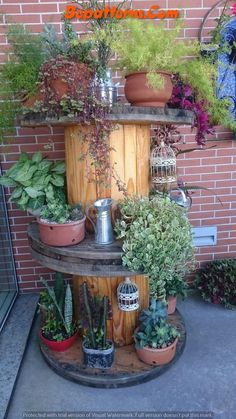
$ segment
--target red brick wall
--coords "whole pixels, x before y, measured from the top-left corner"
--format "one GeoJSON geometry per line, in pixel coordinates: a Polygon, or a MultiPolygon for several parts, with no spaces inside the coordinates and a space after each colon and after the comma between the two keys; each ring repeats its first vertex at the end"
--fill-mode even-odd
{"type": "MultiPolygon", "coordinates": [[[[210,188],[218,195],[223,203],[223,207],[219,204],[215,196],[203,191],[194,194],[192,209],[190,213],[190,220],[194,226],[218,226],[218,241],[216,246],[199,248],[197,252],[198,261],[211,260],[215,258],[236,257],[236,168],[236,143],[232,135],[223,128],[218,127],[216,135],[210,138],[210,145],[216,144],[216,148],[206,151],[198,151],[184,156],[178,161],[179,175],[184,181],[210,188]]],[[[64,9],[67,2],[52,0],[0,0],[0,12],[4,14],[0,23],[0,62],[5,61],[6,39],[5,34],[6,22],[18,22],[23,23],[31,30],[36,33],[42,30],[44,22],[54,23],[58,31],[61,31],[60,14],[64,9]]],[[[24,292],[30,292],[39,287],[39,278],[41,274],[50,279],[50,271],[42,267],[32,260],[28,248],[26,231],[28,223],[33,219],[24,212],[17,210],[14,204],[8,204],[15,259],[20,290],[24,292]]],[[[2,169],[6,170],[14,163],[22,150],[31,153],[42,149],[50,159],[64,159],[63,129],[56,128],[52,130],[48,128],[36,129],[22,129],[18,127],[15,141],[3,148],[1,154],[2,169]],[[43,148],[49,144],[51,148],[46,150],[43,148]]],[[[155,2],[138,1],[133,2],[134,8],[146,8],[148,4],[157,4],[162,7],[175,8],[179,6],[183,9],[185,18],[185,27],[183,36],[187,38],[193,38],[197,37],[202,20],[209,9],[215,4],[215,0],[162,0],[155,2]]],[[[186,142],[194,144],[194,134],[189,127],[180,127],[186,142]]],[[[219,10],[210,18],[208,27],[214,25],[214,18],[219,15],[219,10]]],[[[6,189],[6,196],[9,197],[9,191],[6,189]]]]}

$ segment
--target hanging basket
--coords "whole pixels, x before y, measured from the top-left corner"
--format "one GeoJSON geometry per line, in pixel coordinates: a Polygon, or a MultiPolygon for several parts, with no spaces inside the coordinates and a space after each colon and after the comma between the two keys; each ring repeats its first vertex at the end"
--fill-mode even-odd
{"type": "Polygon", "coordinates": [[[171,147],[167,145],[162,141],[160,146],[154,147],[151,153],[150,163],[151,169],[151,178],[153,186],[160,185],[175,182],[176,180],[176,157],[174,152],[171,147]]]}
{"type": "Polygon", "coordinates": [[[139,307],[139,292],[138,288],[135,283],[133,283],[129,277],[125,278],[124,282],[120,283],[117,289],[117,294],[118,306],[121,311],[125,311],[127,312],[137,310],[139,307]]]}

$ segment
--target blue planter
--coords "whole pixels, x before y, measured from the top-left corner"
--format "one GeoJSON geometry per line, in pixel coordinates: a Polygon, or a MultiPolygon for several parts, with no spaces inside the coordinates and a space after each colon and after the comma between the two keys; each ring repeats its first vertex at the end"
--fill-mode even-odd
{"type": "Polygon", "coordinates": [[[82,347],[84,356],[84,364],[88,367],[92,368],[107,369],[111,367],[113,363],[114,359],[114,344],[110,341],[107,342],[111,344],[111,347],[107,349],[103,350],[99,350],[87,348],[86,348],[83,343],[82,347]]]}

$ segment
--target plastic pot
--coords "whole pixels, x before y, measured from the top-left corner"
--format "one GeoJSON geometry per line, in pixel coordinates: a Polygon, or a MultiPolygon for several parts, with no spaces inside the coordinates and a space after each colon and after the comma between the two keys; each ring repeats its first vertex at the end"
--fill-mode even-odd
{"type": "Polygon", "coordinates": [[[125,90],[124,88],[126,98],[131,105],[136,106],[143,106],[164,107],[171,97],[172,95],[173,86],[170,73],[160,71],[156,73],[164,77],[164,87],[161,89],[154,89],[148,86],[147,72],[142,72],[131,73],[126,76],[125,90]]]}
{"type": "Polygon", "coordinates": [[[149,365],[163,365],[168,363],[174,358],[176,351],[176,346],[178,341],[177,337],[174,342],[172,344],[165,348],[160,349],[156,349],[147,347],[141,348],[136,348],[137,355],[140,360],[149,365]]]}
{"type": "Polygon", "coordinates": [[[59,342],[50,340],[44,337],[41,331],[40,336],[40,338],[43,343],[50,349],[57,352],[61,352],[65,351],[71,347],[76,341],[77,340],[79,335],[79,331],[77,331],[74,335],[69,338],[59,342]]]}
{"type": "Polygon", "coordinates": [[[114,345],[112,341],[108,341],[111,345],[111,347],[107,349],[103,350],[86,348],[83,343],[82,348],[84,356],[84,364],[88,367],[92,368],[107,369],[111,367],[113,363],[114,359],[114,345]]]}
{"type": "Polygon", "coordinates": [[[42,221],[39,217],[37,220],[39,229],[40,238],[42,242],[50,246],[68,246],[77,244],[83,240],[85,236],[85,222],[86,218],[85,215],[83,219],[63,224],[59,224],[42,221]]]}

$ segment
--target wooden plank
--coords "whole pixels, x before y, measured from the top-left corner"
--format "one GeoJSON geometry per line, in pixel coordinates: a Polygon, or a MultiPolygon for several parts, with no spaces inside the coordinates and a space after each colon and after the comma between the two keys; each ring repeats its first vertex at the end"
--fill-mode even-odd
{"type": "Polygon", "coordinates": [[[130,345],[121,347],[115,347],[115,353],[114,362],[111,368],[104,370],[86,367],[83,363],[83,356],[80,339],[70,348],[64,352],[56,352],[51,350],[41,343],[40,346],[42,353],[46,361],[55,372],[67,379],[90,386],[108,388],[115,388],[130,385],[139,384],[159,376],[174,364],[180,357],[184,349],[186,341],[186,331],[184,321],[180,313],[176,310],[175,314],[170,316],[171,323],[175,324],[180,333],[180,337],[177,343],[175,358],[168,364],[160,366],[156,365],[147,365],[140,361],[137,356],[134,345],[130,345]]]}
{"type": "Polygon", "coordinates": [[[129,195],[136,194],[136,190],[137,168],[137,162],[136,158],[137,152],[136,129],[136,125],[125,125],[124,128],[125,153],[123,157],[124,158],[125,174],[125,181],[127,189],[129,195]]]}
{"type": "Polygon", "coordinates": [[[87,144],[82,141],[82,136],[85,135],[89,127],[77,126],[65,127],[65,145],[66,167],[67,190],[68,194],[68,200],[70,204],[75,204],[79,202],[83,205],[84,209],[88,203],[95,202],[97,198],[97,194],[95,180],[90,170],[91,162],[87,157],[81,160],[82,156],[87,153],[87,144]]]}
{"type": "MultiPolygon", "coordinates": [[[[180,109],[173,109],[166,106],[165,108],[147,107],[136,107],[128,105],[120,105],[120,104],[113,107],[107,117],[107,119],[118,123],[131,124],[144,124],[148,125],[153,124],[164,124],[187,125],[192,125],[195,117],[193,112],[180,109]]],[[[62,126],[64,127],[82,124],[80,118],[71,117],[60,115],[56,118],[49,118],[34,114],[28,114],[19,118],[19,122],[22,127],[54,126],[62,126]]]]}
{"type": "Polygon", "coordinates": [[[149,186],[150,161],[150,130],[149,126],[136,125],[136,138],[137,144],[136,165],[137,169],[136,184],[136,193],[140,196],[148,196],[150,187],[149,186]]]}
{"type": "Polygon", "coordinates": [[[111,168],[115,167],[114,168],[114,172],[111,181],[111,197],[116,201],[123,199],[123,192],[119,191],[116,181],[118,179],[124,182],[125,178],[125,170],[124,161],[125,147],[124,126],[119,124],[117,128],[112,132],[110,136],[110,145],[113,149],[110,154],[110,160],[111,168]]]}

